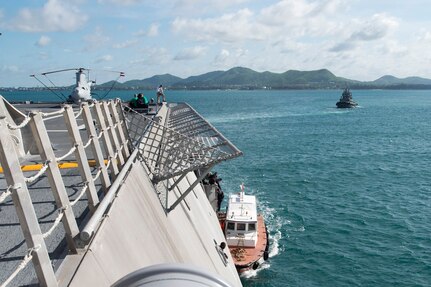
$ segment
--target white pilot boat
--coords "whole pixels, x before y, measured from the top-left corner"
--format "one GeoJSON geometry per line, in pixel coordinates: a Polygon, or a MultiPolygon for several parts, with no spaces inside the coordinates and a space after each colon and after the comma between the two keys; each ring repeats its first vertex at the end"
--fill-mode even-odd
{"type": "Polygon", "coordinates": [[[257,269],[260,264],[268,258],[269,239],[263,216],[257,213],[256,197],[252,195],[246,195],[244,192],[244,186],[242,183],[241,190],[238,194],[230,194],[226,213],[219,213],[219,219],[225,234],[227,244],[230,250],[235,265],[239,273],[252,269],[257,269]]]}

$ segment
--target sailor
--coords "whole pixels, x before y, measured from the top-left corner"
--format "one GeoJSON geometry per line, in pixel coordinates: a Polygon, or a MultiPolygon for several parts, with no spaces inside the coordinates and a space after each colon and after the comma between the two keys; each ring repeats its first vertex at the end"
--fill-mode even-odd
{"type": "MultiPolygon", "coordinates": [[[[159,99],[162,98],[164,103],[165,101],[166,103],[166,101],[164,93],[164,90],[162,85],[160,85],[157,90],[157,104],[159,104],[159,99]]],[[[161,100],[160,103],[162,103],[161,100]]]]}
{"type": "Polygon", "coordinates": [[[224,197],[224,193],[220,187],[220,186],[219,184],[217,188],[216,186],[217,200],[217,211],[220,211],[222,202],[223,202],[224,197]]]}
{"type": "Polygon", "coordinates": [[[148,101],[146,97],[145,97],[143,93],[139,93],[137,97],[136,103],[136,107],[139,108],[148,108],[148,101]]]}
{"type": "Polygon", "coordinates": [[[220,211],[222,202],[223,202],[224,197],[224,193],[221,187],[220,182],[222,179],[218,177],[217,172],[214,172],[211,176],[209,180],[209,183],[212,184],[216,184],[215,191],[216,189],[217,201],[217,211],[220,211]]]}
{"type": "Polygon", "coordinates": [[[134,94],[134,96],[129,102],[129,107],[132,108],[136,108],[137,106],[138,94],[134,94]]]}

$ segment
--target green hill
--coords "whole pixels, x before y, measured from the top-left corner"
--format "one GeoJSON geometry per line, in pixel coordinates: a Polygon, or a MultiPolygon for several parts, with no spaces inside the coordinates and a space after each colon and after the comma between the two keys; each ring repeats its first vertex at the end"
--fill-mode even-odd
{"type": "Polygon", "coordinates": [[[349,80],[337,77],[326,69],[314,71],[298,71],[290,70],[284,73],[261,72],[257,72],[248,68],[240,67],[236,67],[226,71],[219,71],[191,77],[178,82],[173,85],[174,87],[201,88],[257,88],[319,88],[331,86],[344,85],[349,80]]]}
{"type": "Polygon", "coordinates": [[[418,77],[409,77],[401,79],[390,75],[386,75],[382,77],[370,83],[372,83],[376,85],[385,85],[383,86],[398,85],[402,84],[409,85],[431,85],[431,80],[429,79],[422,78],[418,77]]]}
{"type": "Polygon", "coordinates": [[[158,87],[161,84],[165,86],[171,86],[177,82],[183,80],[180,78],[169,74],[165,74],[163,75],[156,75],[146,79],[140,80],[133,80],[124,82],[124,85],[129,87],[154,89],[158,87]]]}
{"type": "MultiPolygon", "coordinates": [[[[431,80],[417,77],[410,77],[401,79],[391,76],[384,76],[374,81],[364,82],[338,77],[328,70],[324,69],[309,71],[288,70],[282,73],[275,73],[267,71],[263,72],[257,72],[251,69],[243,67],[237,67],[224,71],[215,71],[196,76],[192,76],[185,79],[168,74],[158,75],[145,79],[139,80],[130,80],[123,83],[116,83],[115,89],[154,89],[160,84],[171,89],[325,89],[330,88],[337,89],[347,87],[358,89],[377,88],[415,88],[419,89],[423,88],[427,89],[431,89],[431,80]]],[[[101,89],[106,89],[112,87],[112,81],[98,86],[101,89]]]]}
{"type": "Polygon", "coordinates": [[[180,87],[195,86],[199,86],[203,84],[203,83],[207,85],[217,84],[218,80],[218,77],[225,72],[221,71],[215,71],[211,72],[196,76],[192,76],[182,80],[175,83],[174,86],[180,87]]]}
{"type": "MultiPolygon", "coordinates": [[[[96,84],[96,86],[92,89],[111,89],[109,88],[114,87],[116,89],[124,89],[128,86],[123,83],[118,82],[114,81],[110,81],[105,83],[98,85],[100,84],[96,84]]],[[[73,87],[72,85],[71,87],[73,87]]]]}

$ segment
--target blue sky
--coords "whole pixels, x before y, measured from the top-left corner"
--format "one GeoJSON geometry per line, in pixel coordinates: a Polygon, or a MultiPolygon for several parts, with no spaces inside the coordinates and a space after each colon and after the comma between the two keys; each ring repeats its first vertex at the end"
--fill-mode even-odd
{"type": "MultiPolygon", "coordinates": [[[[30,75],[58,69],[81,67],[90,68],[99,83],[116,79],[116,75],[105,70],[123,71],[127,76],[121,80],[143,79],[158,74],[169,73],[183,78],[216,70],[227,70],[233,67],[242,66],[258,71],[284,72],[291,69],[300,70],[313,70],[326,68],[338,76],[359,80],[373,80],[388,74],[399,77],[418,76],[431,78],[431,18],[427,14],[431,9],[431,1],[419,0],[402,1],[394,0],[288,0],[281,1],[233,0],[161,0],[157,1],[135,0],[25,0],[21,1],[0,1],[0,51],[1,87],[39,85],[30,75]]],[[[55,85],[71,84],[74,74],[63,74],[54,77],[55,85]]]]}

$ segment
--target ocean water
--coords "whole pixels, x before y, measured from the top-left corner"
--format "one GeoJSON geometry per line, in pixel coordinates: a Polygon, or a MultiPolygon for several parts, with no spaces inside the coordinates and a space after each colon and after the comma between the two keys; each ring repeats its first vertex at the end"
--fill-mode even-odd
{"type": "MultiPolygon", "coordinates": [[[[270,258],[256,271],[246,273],[242,276],[243,286],[431,286],[431,91],[389,91],[375,90],[353,91],[353,97],[359,104],[359,108],[346,110],[335,109],[335,105],[342,91],[321,90],[317,91],[167,91],[167,101],[187,101],[245,154],[241,157],[224,163],[215,168],[221,178],[225,193],[237,192],[241,183],[245,183],[246,191],[258,197],[260,210],[265,216],[270,235],[270,258]]],[[[2,93],[9,99],[29,99],[30,93],[2,93]]],[[[116,91],[111,95],[127,100],[131,95],[124,91],[116,91]]],[[[54,99],[50,95],[41,93],[33,100],[54,99]]],[[[144,91],[151,98],[154,91],[144,91]]]]}

